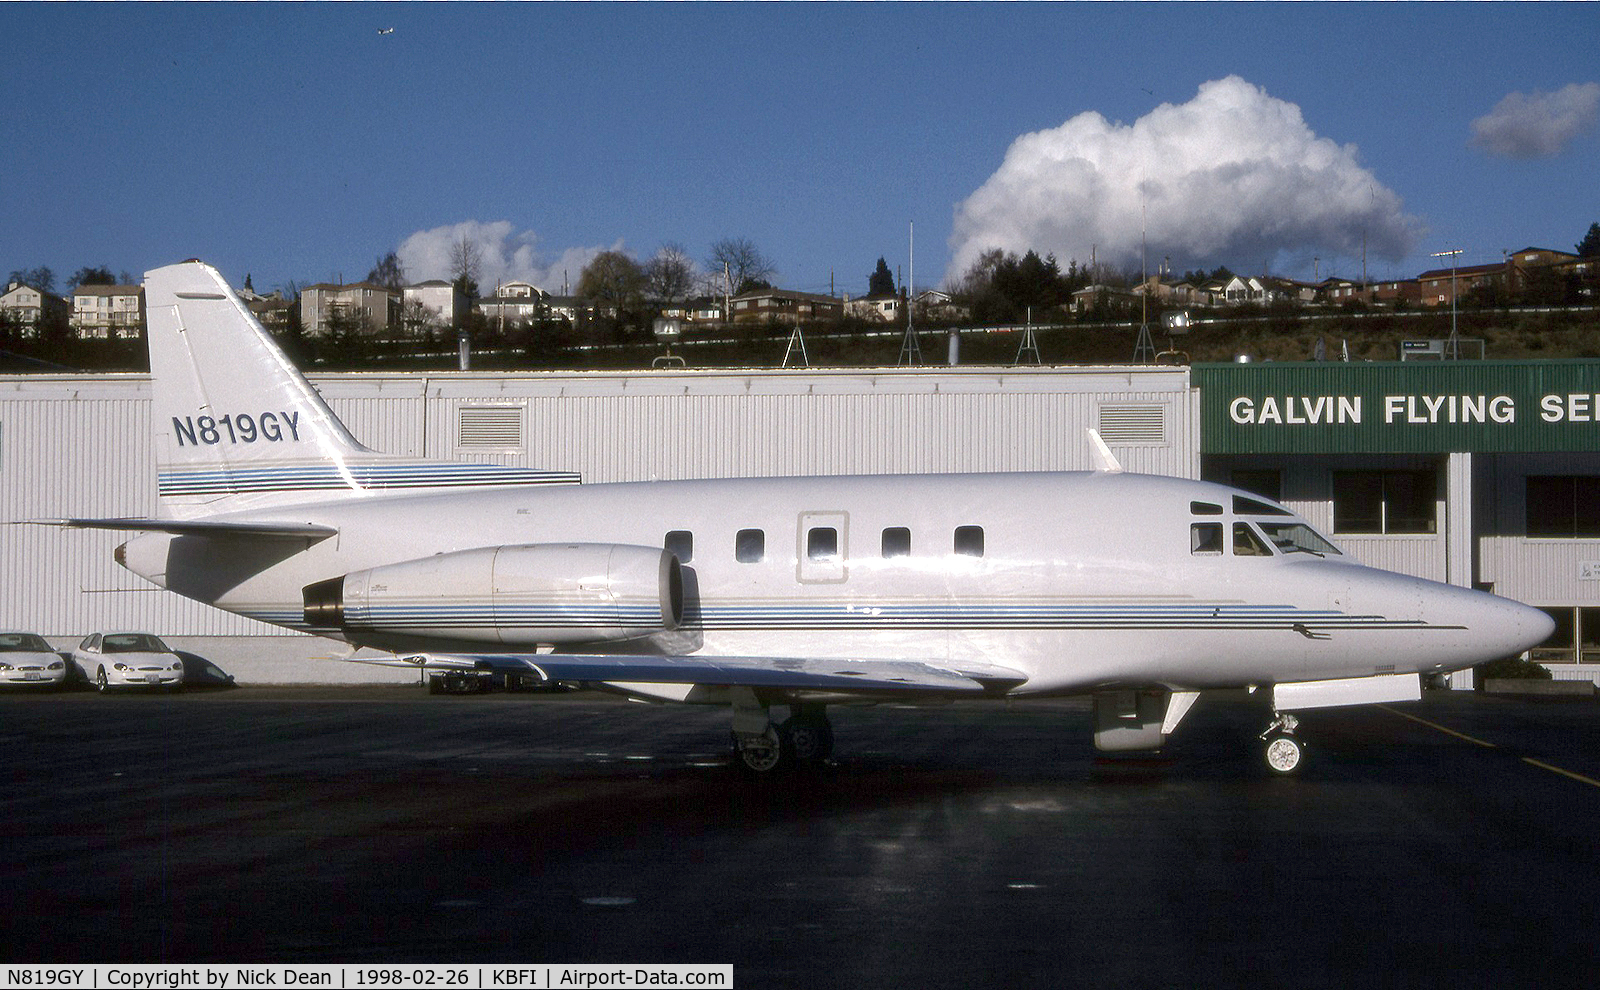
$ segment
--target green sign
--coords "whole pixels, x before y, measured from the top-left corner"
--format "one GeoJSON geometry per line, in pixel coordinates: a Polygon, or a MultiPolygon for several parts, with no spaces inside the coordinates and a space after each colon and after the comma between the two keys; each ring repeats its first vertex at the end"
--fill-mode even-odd
{"type": "Polygon", "coordinates": [[[1211,364],[1194,366],[1191,379],[1201,394],[1202,453],[1387,453],[1600,451],[1600,361],[1432,361],[1384,363],[1211,364]]]}

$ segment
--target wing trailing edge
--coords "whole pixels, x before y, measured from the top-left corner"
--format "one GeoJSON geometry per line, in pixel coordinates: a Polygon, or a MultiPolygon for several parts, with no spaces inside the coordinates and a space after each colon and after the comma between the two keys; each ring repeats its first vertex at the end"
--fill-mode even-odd
{"type": "Polygon", "coordinates": [[[322,540],[338,534],[337,528],[309,522],[188,520],[137,518],[67,518],[61,519],[28,520],[28,524],[47,525],[71,529],[93,529],[132,532],[160,532],[178,535],[218,537],[232,536],[257,538],[322,540]]]}
{"type": "Polygon", "coordinates": [[[986,664],[967,664],[906,660],[869,660],[772,657],[537,654],[421,654],[380,658],[352,658],[352,662],[435,671],[496,670],[536,675],[541,681],[659,683],[876,694],[935,694],[953,696],[973,696],[1002,693],[1028,680],[1020,671],[986,664]]]}

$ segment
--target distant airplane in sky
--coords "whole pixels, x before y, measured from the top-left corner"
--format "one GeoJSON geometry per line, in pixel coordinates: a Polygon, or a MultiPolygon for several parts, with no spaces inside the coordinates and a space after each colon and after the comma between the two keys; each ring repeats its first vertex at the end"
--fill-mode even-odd
{"type": "Polygon", "coordinates": [[[151,271],[145,278],[159,518],[56,520],[61,525],[141,532],[116,550],[116,561],[160,587],[240,615],[395,654],[376,661],[442,675],[506,672],[537,681],[582,683],[642,699],[725,706],[742,764],[759,773],[832,753],[829,704],[1093,695],[1095,745],[1113,751],[1158,749],[1203,691],[1256,688],[1272,707],[1265,757],[1281,773],[1300,765],[1295,710],[1420,697],[1420,677],[1522,652],[1550,634],[1546,613],[1499,597],[1359,565],[1283,505],[1224,485],[1124,472],[1096,435],[1102,471],[1065,473],[763,478],[581,485],[572,473],[384,455],[359,444],[212,267],[192,261],[151,271]]]}
{"type": "Polygon", "coordinates": [[[378,35],[388,35],[393,33],[395,29],[391,26],[390,28],[378,29],[378,35]]]}

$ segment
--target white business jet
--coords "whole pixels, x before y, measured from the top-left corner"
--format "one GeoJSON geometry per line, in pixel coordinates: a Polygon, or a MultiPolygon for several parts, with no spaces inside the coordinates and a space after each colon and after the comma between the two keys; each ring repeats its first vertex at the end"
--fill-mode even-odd
{"type": "Polygon", "coordinates": [[[1421,677],[1519,653],[1546,638],[1553,624],[1544,613],[1501,597],[1360,566],[1282,505],[1218,484],[1124,473],[1101,444],[1102,471],[1069,473],[774,478],[581,485],[574,474],[387,456],[358,444],[213,268],[192,260],[148,273],[146,285],[160,518],[55,520],[60,525],[138,531],[115,559],[157,586],[234,613],[394,654],[378,662],[442,671],[505,671],[543,682],[585,683],[644,699],[727,706],[741,763],[759,773],[831,753],[828,704],[1093,695],[1096,746],[1109,750],[1159,749],[1202,691],[1246,687],[1267,692],[1275,715],[1263,737],[1270,767],[1288,773],[1301,762],[1293,712],[1324,706],[1418,699],[1421,677]]]}

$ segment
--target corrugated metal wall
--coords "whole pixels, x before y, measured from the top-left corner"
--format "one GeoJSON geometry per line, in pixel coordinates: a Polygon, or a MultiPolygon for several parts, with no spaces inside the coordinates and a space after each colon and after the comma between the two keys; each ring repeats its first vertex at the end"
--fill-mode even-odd
{"type": "MultiPolygon", "coordinates": [[[[1159,408],[1160,436],[1152,435],[1155,413],[1145,410],[1137,443],[1111,445],[1128,470],[1191,477],[1199,475],[1198,397],[1189,389],[1187,369],[954,369],[860,372],[343,375],[317,377],[314,382],[356,437],[374,449],[419,456],[580,471],[586,482],[778,475],[1087,469],[1093,463],[1083,430],[1100,425],[1101,406],[1159,408]],[[514,407],[522,411],[522,443],[497,449],[458,442],[462,406],[514,407]]],[[[142,376],[48,377],[0,377],[0,521],[79,516],[138,516],[154,514],[154,472],[149,445],[149,382],[142,376]]],[[[282,633],[148,587],[111,561],[120,534],[4,524],[0,529],[0,624],[63,638],[110,627],[143,628],[175,636],[256,636],[282,633]]]]}
{"type": "Polygon", "coordinates": [[[1600,606],[1600,576],[1591,565],[1600,562],[1600,539],[1530,538],[1526,536],[1527,477],[1543,475],[1600,475],[1600,453],[1581,454],[1506,455],[1479,455],[1480,466],[1480,580],[1493,582],[1496,592],[1533,604],[1556,606],[1600,606]]]}

